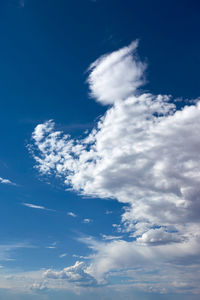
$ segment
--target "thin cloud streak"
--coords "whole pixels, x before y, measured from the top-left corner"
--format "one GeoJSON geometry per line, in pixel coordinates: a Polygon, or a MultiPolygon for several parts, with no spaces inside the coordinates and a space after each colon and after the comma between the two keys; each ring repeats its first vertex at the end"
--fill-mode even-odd
{"type": "Polygon", "coordinates": [[[68,212],[67,215],[72,216],[70,217],[76,218],[78,216],[76,214],[72,212],[68,212]]]}
{"type": "Polygon", "coordinates": [[[21,205],[31,208],[36,209],[50,211],[54,211],[55,213],[55,210],[47,208],[46,207],[33,204],[29,203],[21,203],[21,205]]]}
{"type": "Polygon", "coordinates": [[[84,218],[86,219],[83,219],[83,223],[87,224],[93,222],[93,220],[88,218],[84,218]]]}
{"type": "Polygon", "coordinates": [[[16,186],[17,184],[8,179],[7,179],[0,177],[0,184],[3,184],[16,186]]]}

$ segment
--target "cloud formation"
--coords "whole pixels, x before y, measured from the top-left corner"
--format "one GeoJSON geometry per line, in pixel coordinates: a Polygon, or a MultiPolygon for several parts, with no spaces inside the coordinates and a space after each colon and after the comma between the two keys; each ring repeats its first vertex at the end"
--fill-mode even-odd
{"type": "Polygon", "coordinates": [[[15,185],[17,184],[13,182],[8,179],[7,179],[0,177],[0,184],[6,184],[11,185],[15,185]]]}
{"type": "Polygon", "coordinates": [[[72,282],[79,286],[86,286],[84,287],[91,286],[96,286],[97,283],[95,279],[91,275],[87,273],[86,268],[83,262],[76,261],[75,265],[62,269],[64,270],[58,271],[52,270],[50,269],[45,271],[43,275],[44,275],[44,278],[57,279],[63,279],[69,281],[67,282],[72,282]]]}
{"type": "Polygon", "coordinates": [[[59,257],[62,258],[66,257],[67,255],[67,253],[62,253],[64,254],[60,254],[59,257]]]}
{"type": "Polygon", "coordinates": [[[92,222],[92,219],[86,218],[84,218],[83,221],[83,223],[87,224],[92,222]]]}
{"type": "Polygon", "coordinates": [[[21,203],[22,205],[30,208],[42,210],[49,211],[55,211],[55,210],[47,208],[46,207],[33,204],[29,203],[21,203]]]}
{"type": "Polygon", "coordinates": [[[25,248],[33,248],[34,246],[28,243],[24,242],[18,242],[20,243],[4,244],[0,244],[0,261],[8,261],[15,260],[14,256],[13,258],[13,253],[14,253],[18,250],[25,248]]]}
{"type": "Polygon", "coordinates": [[[78,216],[76,214],[72,212],[69,212],[66,214],[72,217],[76,218],[78,216]]]}
{"type": "Polygon", "coordinates": [[[123,236],[115,236],[102,234],[101,237],[102,235],[103,240],[113,240],[122,239],[123,236]]]}
{"type": "Polygon", "coordinates": [[[185,105],[178,110],[171,96],[163,95],[153,95],[149,93],[142,93],[138,94],[137,89],[143,83],[145,64],[139,61],[135,53],[138,44],[134,41],[131,45],[108,55],[103,56],[92,64],[89,69],[90,73],[88,80],[92,96],[99,102],[104,105],[108,104],[112,105],[98,122],[96,127],[83,139],[75,140],[62,132],[56,131],[54,122],[51,120],[37,126],[32,135],[33,140],[34,156],[40,173],[49,175],[53,173],[57,176],[64,178],[64,182],[74,190],[88,196],[115,199],[124,204],[128,204],[122,216],[121,232],[128,232],[133,241],[117,240],[103,243],[103,248],[97,244],[91,247],[97,253],[90,267],[91,275],[99,278],[111,270],[133,267],[137,265],[158,260],[163,263],[180,263],[184,260],[191,264],[198,263],[199,259],[200,239],[199,229],[200,217],[200,141],[198,137],[200,130],[200,103],[197,98],[195,104],[185,105]]]}
{"type": "Polygon", "coordinates": [[[126,98],[134,93],[138,87],[144,83],[144,79],[143,76],[146,65],[137,59],[136,50],[138,45],[138,41],[133,41],[130,45],[112,53],[107,55],[103,55],[93,63],[89,67],[90,74],[88,78],[88,82],[91,90],[91,95],[99,102],[104,105],[112,104],[116,102],[126,98]]]}

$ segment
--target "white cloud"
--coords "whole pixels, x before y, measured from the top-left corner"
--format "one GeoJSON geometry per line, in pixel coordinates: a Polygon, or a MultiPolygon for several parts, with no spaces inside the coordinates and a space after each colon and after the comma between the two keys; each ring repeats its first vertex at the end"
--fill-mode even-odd
{"type": "Polygon", "coordinates": [[[64,253],[62,254],[58,257],[63,258],[67,256],[67,253],[64,253]]]}
{"type": "Polygon", "coordinates": [[[106,284],[105,279],[111,277],[121,278],[121,279],[125,278],[126,289],[132,281],[134,287],[135,286],[142,290],[161,292],[165,289],[165,292],[178,292],[178,290],[173,284],[173,282],[185,282],[185,291],[193,293],[200,293],[198,282],[199,280],[199,264],[196,259],[196,256],[199,252],[199,245],[194,239],[193,242],[182,244],[178,243],[175,247],[171,243],[165,246],[161,245],[153,246],[148,244],[148,247],[141,243],[129,242],[122,240],[116,240],[109,242],[99,242],[90,238],[83,238],[82,242],[86,243],[94,252],[93,258],[91,263],[87,269],[88,273],[96,278],[99,284],[106,284]]]}
{"type": "Polygon", "coordinates": [[[101,234],[103,235],[101,235],[104,240],[112,240],[121,239],[124,237],[122,236],[116,236],[101,234]]]}
{"type": "Polygon", "coordinates": [[[54,246],[46,246],[47,249],[56,249],[56,247],[54,246]]]}
{"type": "Polygon", "coordinates": [[[48,246],[46,246],[46,248],[51,249],[56,249],[57,242],[54,242],[48,246]]]}
{"type": "Polygon", "coordinates": [[[66,214],[72,217],[76,218],[78,216],[76,214],[72,212],[69,212],[66,214]]]}
{"type": "Polygon", "coordinates": [[[91,256],[85,256],[73,254],[72,257],[86,260],[89,259],[91,259],[91,256]]]}
{"type": "Polygon", "coordinates": [[[83,262],[76,261],[75,265],[62,269],[64,270],[58,271],[52,270],[50,269],[44,272],[44,276],[45,278],[58,279],[63,279],[73,283],[80,286],[96,286],[96,281],[94,277],[87,273],[86,268],[83,262]]]}
{"type": "Polygon", "coordinates": [[[46,208],[47,207],[35,205],[30,203],[21,203],[22,205],[30,208],[37,209],[41,210],[54,211],[54,210],[46,208]]]}
{"type": "Polygon", "coordinates": [[[106,214],[108,215],[114,213],[110,210],[106,210],[105,213],[106,214]]]}
{"type": "Polygon", "coordinates": [[[138,87],[144,83],[143,75],[146,65],[138,61],[135,53],[139,42],[135,41],[128,46],[121,49],[110,54],[104,55],[102,56],[93,63],[91,65],[89,69],[91,71],[88,80],[90,87],[91,91],[91,95],[99,102],[104,105],[112,104],[118,101],[126,98],[134,93],[138,87]],[[135,59],[132,58],[133,54],[135,59]]]}
{"type": "Polygon", "coordinates": [[[55,125],[52,120],[38,125],[33,132],[33,138],[35,150],[34,155],[38,170],[44,174],[54,173],[64,179],[66,184],[74,190],[87,196],[116,199],[120,202],[128,205],[122,216],[122,225],[115,224],[118,231],[128,232],[133,239],[133,242],[119,241],[112,241],[93,248],[97,253],[91,265],[92,276],[100,277],[111,270],[132,267],[146,264],[159,260],[161,265],[167,262],[173,268],[174,261],[180,261],[184,260],[192,264],[197,263],[200,255],[200,217],[200,141],[198,137],[200,130],[200,104],[199,100],[178,110],[170,97],[165,95],[159,95],[155,96],[149,93],[137,94],[136,88],[143,82],[142,78],[145,67],[135,56],[136,42],[114,53],[102,57],[90,66],[91,73],[88,80],[92,94],[101,104],[113,104],[86,138],[81,140],[73,140],[70,136],[55,130],[55,125]]]}
{"type": "Polygon", "coordinates": [[[14,255],[16,251],[25,248],[32,248],[35,246],[28,244],[30,243],[23,242],[18,242],[20,243],[1,244],[0,245],[0,261],[10,261],[15,260],[14,255]]]}
{"type": "Polygon", "coordinates": [[[158,245],[161,244],[161,245],[178,242],[181,242],[181,238],[176,235],[176,233],[171,233],[167,231],[162,228],[158,228],[160,229],[151,229],[146,232],[142,234],[142,236],[137,239],[138,242],[144,244],[154,245],[158,245]]]}
{"type": "Polygon", "coordinates": [[[16,186],[16,183],[13,182],[8,179],[3,179],[5,178],[0,177],[0,184],[5,184],[12,185],[16,186]]]}
{"type": "Polygon", "coordinates": [[[90,223],[94,220],[88,218],[84,218],[83,221],[83,223],[87,223],[85,224],[90,223]]]}

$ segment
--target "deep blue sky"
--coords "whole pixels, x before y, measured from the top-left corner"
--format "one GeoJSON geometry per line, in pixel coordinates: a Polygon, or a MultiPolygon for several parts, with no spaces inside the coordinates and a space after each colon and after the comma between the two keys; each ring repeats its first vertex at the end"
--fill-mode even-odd
{"type": "Polygon", "coordinates": [[[87,129],[91,129],[99,117],[105,113],[107,107],[100,105],[91,99],[86,81],[90,64],[103,54],[111,52],[130,44],[134,39],[139,39],[138,56],[149,65],[146,74],[147,82],[143,89],[154,94],[170,94],[177,98],[194,99],[199,96],[200,30],[200,4],[198,0],[154,1],[142,0],[138,1],[130,0],[79,0],[75,1],[57,0],[0,0],[0,99],[1,103],[0,116],[1,139],[0,156],[0,177],[9,179],[18,185],[0,184],[0,244],[26,243],[32,246],[13,252],[13,260],[2,259],[0,263],[8,273],[16,269],[25,271],[43,268],[62,268],[73,264],[76,260],[72,254],[88,255],[89,251],[86,245],[80,245],[74,237],[89,235],[100,238],[100,233],[113,234],[112,223],[120,223],[120,216],[123,211],[122,204],[111,200],[106,201],[82,197],[74,192],[65,191],[65,187],[58,179],[50,178],[47,185],[46,178],[40,177],[34,166],[34,161],[27,147],[31,140],[31,135],[36,125],[51,119],[55,121],[57,128],[78,137],[87,129]],[[36,210],[22,205],[22,203],[30,203],[46,207],[55,211],[36,210]],[[66,215],[69,211],[77,214],[76,219],[66,215]],[[93,221],[87,225],[83,223],[85,217],[93,221]],[[68,253],[63,259],[58,258],[61,253],[68,253]],[[113,214],[104,214],[109,209],[113,214]],[[45,248],[51,245],[56,248],[45,248]]]}
{"type": "Polygon", "coordinates": [[[1,67],[0,78],[0,94],[2,105],[0,122],[2,122],[2,137],[5,146],[1,148],[1,166],[8,159],[15,173],[25,165],[18,161],[28,155],[24,146],[29,137],[34,125],[45,120],[53,119],[62,126],[66,126],[70,131],[74,132],[77,126],[82,131],[81,125],[86,128],[92,125],[95,118],[103,113],[104,109],[88,98],[88,90],[85,81],[87,76],[86,71],[90,63],[104,53],[110,52],[128,44],[136,38],[140,39],[139,55],[148,62],[147,78],[149,82],[144,88],[156,93],[171,94],[176,97],[198,98],[198,72],[200,45],[199,35],[199,22],[200,6],[198,1],[168,1],[164,3],[160,1],[102,1],[52,1],[30,0],[25,2],[25,7],[17,7],[17,1],[2,0],[0,4],[1,17],[0,22],[1,37],[0,62],[1,67]],[[14,145],[14,152],[10,145],[14,145]],[[13,135],[13,126],[16,130],[13,135]]]}

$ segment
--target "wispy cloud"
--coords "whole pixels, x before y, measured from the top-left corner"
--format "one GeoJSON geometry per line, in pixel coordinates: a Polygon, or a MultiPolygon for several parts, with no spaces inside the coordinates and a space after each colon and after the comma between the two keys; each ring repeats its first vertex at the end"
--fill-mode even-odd
{"type": "Polygon", "coordinates": [[[122,239],[123,236],[117,236],[109,235],[101,234],[102,238],[105,240],[113,240],[122,239]]]}
{"type": "Polygon", "coordinates": [[[20,0],[19,2],[19,6],[22,7],[26,6],[25,5],[25,0],[20,0]]]}
{"type": "Polygon", "coordinates": [[[0,245],[0,261],[8,261],[15,260],[15,258],[14,256],[16,251],[17,251],[24,248],[34,248],[36,247],[30,244],[31,243],[23,242],[18,242],[20,243],[1,244],[0,245]]]}
{"type": "Polygon", "coordinates": [[[68,212],[67,215],[72,216],[70,217],[76,218],[78,216],[76,214],[72,212],[68,212]]]}
{"type": "Polygon", "coordinates": [[[88,218],[84,218],[83,221],[83,223],[87,224],[93,222],[93,220],[88,218]]]}
{"type": "Polygon", "coordinates": [[[5,184],[12,185],[16,186],[17,184],[8,179],[7,179],[0,177],[0,184],[5,184]]]}
{"type": "Polygon", "coordinates": [[[49,245],[44,248],[51,249],[56,249],[57,242],[54,242],[49,245]]]}
{"type": "Polygon", "coordinates": [[[86,260],[84,259],[88,260],[86,259],[91,259],[91,256],[86,256],[73,254],[72,257],[82,259],[86,260]]]}
{"type": "Polygon", "coordinates": [[[67,253],[64,253],[58,256],[61,258],[63,258],[67,256],[67,253]]]}
{"type": "Polygon", "coordinates": [[[42,210],[51,211],[55,211],[55,210],[47,208],[46,207],[33,204],[29,203],[21,203],[22,205],[30,208],[42,210]]]}
{"type": "Polygon", "coordinates": [[[110,210],[106,210],[105,213],[107,215],[112,214],[114,212],[110,210]]]}

